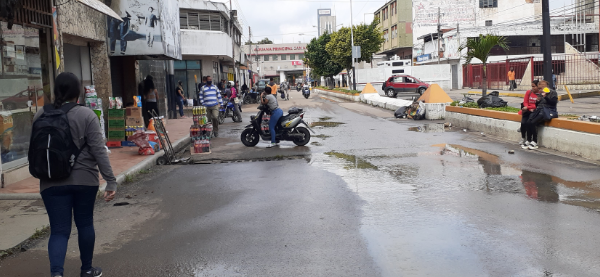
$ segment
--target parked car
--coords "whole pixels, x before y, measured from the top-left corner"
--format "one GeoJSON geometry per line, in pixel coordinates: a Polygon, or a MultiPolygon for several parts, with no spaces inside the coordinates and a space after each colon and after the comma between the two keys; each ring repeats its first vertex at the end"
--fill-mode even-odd
{"type": "Polygon", "coordinates": [[[400,93],[417,93],[421,95],[426,91],[430,84],[423,82],[417,78],[409,75],[394,75],[387,80],[387,81],[383,83],[382,88],[386,96],[394,98],[400,93]]]}
{"type": "MultiPolygon", "coordinates": [[[[33,89],[26,89],[12,96],[5,99],[1,100],[3,106],[5,110],[13,110],[25,108],[28,108],[28,101],[32,101],[32,106],[36,106],[35,93],[33,89]]],[[[37,103],[39,106],[43,106],[43,88],[37,88],[38,99],[37,103]]]]}
{"type": "Polygon", "coordinates": [[[264,90],[266,86],[269,82],[269,79],[260,79],[257,83],[257,88],[259,93],[265,92],[264,91],[264,90]]]}

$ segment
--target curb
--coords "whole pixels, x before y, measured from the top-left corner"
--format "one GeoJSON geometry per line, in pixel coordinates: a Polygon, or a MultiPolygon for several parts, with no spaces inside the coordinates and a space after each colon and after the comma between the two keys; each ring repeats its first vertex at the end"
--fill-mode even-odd
{"type": "MultiPolygon", "coordinates": [[[[164,151],[160,151],[160,152],[145,159],[141,162],[135,165],[127,170],[116,176],[118,186],[122,185],[125,181],[127,175],[134,174],[142,170],[150,168],[156,164],[156,160],[164,155],[164,151]]],[[[5,194],[0,194],[0,200],[36,200],[41,199],[41,195],[38,193],[7,193],[5,194]]],[[[187,136],[180,139],[172,144],[176,153],[185,146],[191,137],[187,136]]],[[[99,192],[103,192],[107,182],[102,182],[100,186],[99,192]]]]}

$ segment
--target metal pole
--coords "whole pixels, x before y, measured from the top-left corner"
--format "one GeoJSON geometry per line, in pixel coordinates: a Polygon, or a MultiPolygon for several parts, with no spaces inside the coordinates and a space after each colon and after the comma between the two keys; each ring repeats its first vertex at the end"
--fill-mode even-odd
{"type": "MultiPolygon", "coordinates": [[[[235,41],[233,29],[233,15],[232,2],[231,0],[229,1],[230,3],[230,36],[232,40],[232,55],[233,63],[232,67],[234,72],[235,72],[235,41]]],[[[235,80],[235,73],[234,75],[234,82],[235,80]]]]}
{"type": "Polygon", "coordinates": [[[549,0],[542,0],[543,32],[543,37],[542,44],[544,45],[543,50],[543,55],[544,59],[543,64],[544,79],[548,82],[550,88],[554,87],[552,76],[552,65],[551,40],[550,27],[549,4],[549,0]]]}
{"type": "MultiPolygon", "coordinates": [[[[351,22],[350,26],[351,32],[351,43],[352,49],[354,48],[353,31],[353,19],[352,4],[352,0],[350,0],[350,4],[351,22]]],[[[356,85],[355,68],[354,63],[355,61],[353,55],[352,58],[352,75],[353,81],[352,79],[353,90],[356,90],[356,85]]],[[[351,53],[353,52],[351,49],[351,53]]]]}
{"type": "Polygon", "coordinates": [[[440,34],[441,30],[440,17],[440,7],[438,7],[438,16],[437,33],[437,48],[438,64],[440,64],[441,57],[440,56],[440,34]]]}

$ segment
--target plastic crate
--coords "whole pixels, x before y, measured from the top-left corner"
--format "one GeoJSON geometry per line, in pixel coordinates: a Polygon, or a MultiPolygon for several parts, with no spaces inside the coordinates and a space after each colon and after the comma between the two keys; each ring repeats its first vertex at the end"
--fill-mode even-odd
{"type": "Polygon", "coordinates": [[[437,120],[444,119],[445,117],[445,107],[449,105],[449,103],[424,103],[425,111],[425,118],[429,120],[437,120]]]}
{"type": "Polygon", "coordinates": [[[125,120],[121,119],[109,119],[108,122],[108,128],[114,129],[113,128],[125,129],[125,120]]]}
{"type": "Polygon", "coordinates": [[[126,147],[134,147],[137,145],[133,142],[129,141],[122,141],[121,144],[121,146],[126,147]]]}
{"type": "Polygon", "coordinates": [[[124,119],[125,117],[125,109],[108,109],[108,118],[111,119],[124,119]]]}
{"type": "Polygon", "coordinates": [[[109,130],[108,133],[108,139],[110,140],[117,139],[124,140],[124,139],[126,135],[125,130],[109,130]]]}
{"type": "Polygon", "coordinates": [[[108,141],[106,145],[108,146],[106,147],[112,148],[117,147],[121,147],[122,145],[121,146],[121,141],[108,141]]]}

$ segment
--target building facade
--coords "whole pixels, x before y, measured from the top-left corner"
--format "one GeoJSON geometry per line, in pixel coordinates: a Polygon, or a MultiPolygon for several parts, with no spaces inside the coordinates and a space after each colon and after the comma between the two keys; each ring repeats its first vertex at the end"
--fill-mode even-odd
{"type": "Polygon", "coordinates": [[[288,44],[272,44],[250,45],[244,45],[245,51],[250,54],[250,58],[252,62],[250,70],[257,73],[255,80],[265,78],[273,78],[278,82],[285,80],[291,83],[295,83],[300,81],[304,75],[306,71],[303,60],[307,44],[303,43],[290,43],[288,44]]]}
{"type": "Polygon", "coordinates": [[[385,55],[389,58],[397,55],[401,59],[411,59],[413,55],[412,51],[413,43],[412,8],[412,0],[393,0],[380,7],[375,13],[375,18],[379,19],[379,26],[384,34],[384,41],[378,54],[385,55]]]}
{"type": "Polygon", "coordinates": [[[318,36],[320,36],[324,33],[327,32],[331,34],[332,33],[336,31],[336,16],[332,15],[331,9],[318,9],[317,12],[317,17],[318,21],[317,24],[318,32],[318,36]]]}
{"type": "Polygon", "coordinates": [[[197,84],[201,82],[203,76],[211,76],[214,81],[221,80],[238,81],[242,84],[248,82],[248,73],[244,69],[247,59],[246,54],[241,44],[243,30],[237,18],[237,12],[229,9],[224,3],[205,1],[191,1],[180,0],[180,17],[182,61],[175,61],[175,78],[184,82],[184,91],[190,95],[196,92],[197,84]]]}

